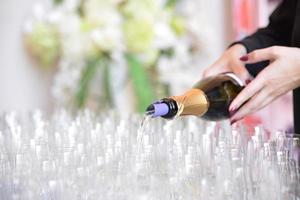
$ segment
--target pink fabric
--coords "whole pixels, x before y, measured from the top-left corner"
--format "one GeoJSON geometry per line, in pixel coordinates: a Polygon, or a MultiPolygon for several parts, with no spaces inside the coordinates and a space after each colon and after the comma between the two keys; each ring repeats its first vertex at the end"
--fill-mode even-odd
{"type": "Polygon", "coordinates": [[[258,11],[257,6],[258,8],[257,0],[234,0],[233,7],[233,23],[235,35],[237,39],[240,39],[253,32],[257,29],[258,23],[258,11]]]}

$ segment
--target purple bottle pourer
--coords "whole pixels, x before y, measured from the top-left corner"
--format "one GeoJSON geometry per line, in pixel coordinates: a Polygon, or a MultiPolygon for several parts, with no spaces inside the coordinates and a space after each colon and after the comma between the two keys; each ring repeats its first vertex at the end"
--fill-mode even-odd
{"type": "Polygon", "coordinates": [[[148,106],[146,110],[146,115],[150,115],[154,118],[167,115],[169,112],[169,106],[165,103],[161,101],[157,101],[159,102],[156,102],[148,106]]]}

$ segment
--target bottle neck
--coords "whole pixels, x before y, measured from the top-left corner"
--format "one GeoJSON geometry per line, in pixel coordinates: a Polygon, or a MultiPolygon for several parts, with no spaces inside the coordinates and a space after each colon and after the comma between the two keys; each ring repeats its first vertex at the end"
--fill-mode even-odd
{"type": "Polygon", "coordinates": [[[205,94],[202,90],[193,88],[188,91],[184,94],[180,96],[176,96],[170,97],[172,99],[176,101],[178,109],[176,116],[191,115],[200,116],[204,115],[207,111],[209,107],[209,102],[205,94]]]}

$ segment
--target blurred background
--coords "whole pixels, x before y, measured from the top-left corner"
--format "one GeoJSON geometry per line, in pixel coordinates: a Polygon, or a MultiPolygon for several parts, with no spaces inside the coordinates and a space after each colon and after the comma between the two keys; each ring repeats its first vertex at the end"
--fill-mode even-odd
{"type": "MultiPolygon", "coordinates": [[[[1,0],[0,8],[0,112],[15,110],[22,111],[30,111],[34,109],[41,109],[50,113],[53,109],[64,108],[74,110],[86,108],[101,112],[110,109],[114,109],[124,112],[142,112],[149,103],[158,98],[181,93],[192,86],[196,81],[200,79],[203,68],[213,63],[232,42],[242,38],[268,23],[268,16],[280,1],[262,0],[216,0],[212,1],[206,0],[29,0],[25,1],[11,0],[1,0]]],[[[292,130],[292,106],[290,93],[258,113],[245,119],[246,123],[255,125],[262,124],[270,129],[292,130]]]]}

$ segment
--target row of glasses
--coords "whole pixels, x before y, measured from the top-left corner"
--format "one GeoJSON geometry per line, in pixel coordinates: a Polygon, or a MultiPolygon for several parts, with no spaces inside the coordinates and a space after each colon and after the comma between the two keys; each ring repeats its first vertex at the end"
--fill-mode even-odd
{"type": "Polygon", "coordinates": [[[100,114],[96,114],[87,110],[76,113],[71,113],[61,109],[48,117],[40,111],[24,114],[12,112],[1,115],[0,122],[0,199],[103,199],[107,200],[124,199],[136,200],[145,199],[198,199],[219,200],[224,199],[233,200],[272,199],[277,200],[292,199],[296,200],[300,199],[299,182],[299,156],[300,142],[296,134],[290,135],[280,131],[268,132],[262,127],[255,127],[252,132],[242,123],[233,127],[227,122],[207,122],[194,117],[187,117],[171,120],[155,119],[145,119],[139,115],[122,115],[112,111],[100,114]]]}

